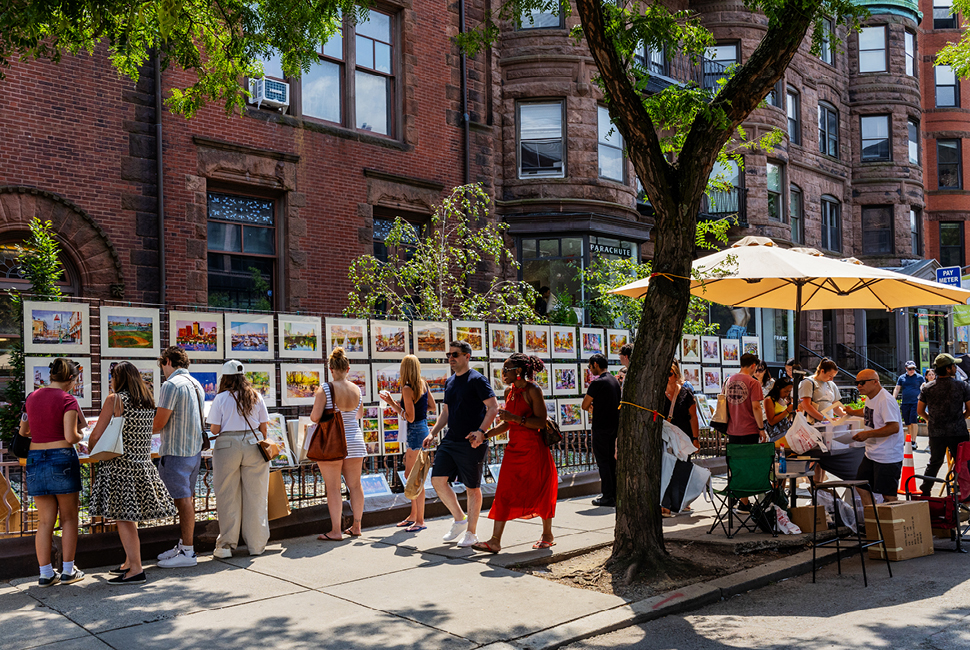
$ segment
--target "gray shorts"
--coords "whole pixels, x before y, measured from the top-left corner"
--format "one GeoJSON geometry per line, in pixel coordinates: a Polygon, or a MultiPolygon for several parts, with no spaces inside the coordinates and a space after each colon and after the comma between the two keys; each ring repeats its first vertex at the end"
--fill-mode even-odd
{"type": "Polygon", "coordinates": [[[167,455],[160,458],[158,470],[161,478],[173,499],[191,498],[195,497],[195,488],[201,464],[201,453],[191,457],[173,456],[167,455]]]}

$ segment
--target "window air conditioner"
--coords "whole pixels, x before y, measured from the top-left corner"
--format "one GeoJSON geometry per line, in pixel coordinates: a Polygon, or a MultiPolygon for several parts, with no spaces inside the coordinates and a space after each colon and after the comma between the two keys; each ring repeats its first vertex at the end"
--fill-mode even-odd
{"type": "Polygon", "coordinates": [[[262,77],[260,78],[251,78],[249,81],[250,102],[256,104],[259,108],[263,102],[272,107],[288,107],[289,103],[289,85],[288,83],[262,77]]]}

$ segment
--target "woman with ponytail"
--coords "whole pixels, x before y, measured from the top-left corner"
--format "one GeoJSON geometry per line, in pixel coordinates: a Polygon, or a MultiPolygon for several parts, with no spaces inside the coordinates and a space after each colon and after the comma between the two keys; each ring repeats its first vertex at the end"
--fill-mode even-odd
{"type": "Polygon", "coordinates": [[[535,373],[545,368],[541,360],[517,352],[506,360],[502,372],[502,378],[507,387],[505,394],[505,408],[498,411],[499,425],[491,428],[486,434],[487,438],[509,431],[509,443],[506,447],[496,490],[489,516],[494,522],[492,536],[488,541],[472,545],[475,550],[497,554],[501,549],[501,538],[507,521],[514,519],[527,519],[538,517],[542,518],[542,537],[533,545],[533,549],[547,549],[555,544],[552,529],[552,521],[555,514],[558,484],[558,477],[551,451],[545,444],[540,432],[546,425],[547,413],[541,389],[533,380],[535,373]]]}

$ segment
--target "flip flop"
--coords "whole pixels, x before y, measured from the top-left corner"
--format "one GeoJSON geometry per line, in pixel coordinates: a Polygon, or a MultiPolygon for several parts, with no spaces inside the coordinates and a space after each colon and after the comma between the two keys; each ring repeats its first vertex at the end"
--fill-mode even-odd
{"type": "Polygon", "coordinates": [[[350,528],[343,530],[343,534],[348,535],[352,537],[361,537],[362,533],[353,533],[351,528],[350,528]]]}
{"type": "Polygon", "coordinates": [[[488,541],[484,542],[480,542],[472,545],[471,548],[476,551],[487,552],[487,553],[496,554],[498,553],[500,549],[495,549],[491,547],[488,541]]]}
{"type": "Polygon", "coordinates": [[[416,523],[413,521],[407,520],[399,522],[396,526],[397,527],[408,527],[413,525],[416,523]]]}
{"type": "Polygon", "coordinates": [[[318,535],[317,539],[321,541],[336,542],[343,541],[343,538],[339,539],[335,539],[329,536],[329,532],[324,534],[318,535]]]}
{"type": "Polygon", "coordinates": [[[556,545],[556,541],[550,542],[543,540],[539,540],[531,547],[536,550],[543,549],[548,549],[556,545]]]}
{"type": "Polygon", "coordinates": [[[428,528],[426,526],[414,524],[406,528],[406,532],[419,532],[428,528]]]}

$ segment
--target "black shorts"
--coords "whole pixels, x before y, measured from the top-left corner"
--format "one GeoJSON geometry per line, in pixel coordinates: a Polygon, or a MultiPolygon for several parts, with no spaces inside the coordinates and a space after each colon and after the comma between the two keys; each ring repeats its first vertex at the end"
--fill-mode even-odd
{"type": "Polygon", "coordinates": [[[445,439],[439,444],[435,451],[434,462],[431,473],[431,477],[448,477],[449,482],[453,482],[457,479],[467,488],[480,488],[483,473],[484,463],[488,448],[486,444],[481,445],[477,448],[473,449],[467,441],[458,442],[445,439]]]}
{"type": "Polygon", "coordinates": [[[760,434],[749,434],[747,435],[731,435],[727,436],[727,442],[731,444],[760,444],[760,434]]]}
{"type": "Polygon", "coordinates": [[[857,473],[856,480],[867,481],[875,494],[890,495],[896,495],[898,489],[902,467],[902,461],[894,463],[881,463],[873,461],[865,456],[860,463],[857,473]]]}

